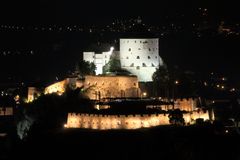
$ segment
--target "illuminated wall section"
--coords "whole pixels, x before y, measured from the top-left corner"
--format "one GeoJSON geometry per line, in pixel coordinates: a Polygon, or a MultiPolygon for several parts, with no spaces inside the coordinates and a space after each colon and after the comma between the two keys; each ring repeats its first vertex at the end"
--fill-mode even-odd
{"type": "MultiPolygon", "coordinates": [[[[149,128],[164,125],[170,125],[169,120],[168,114],[155,114],[147,115],[149,114],[139,115],[105,115],[85,114],[81,114],[69,113],[68,116],[67,124],[64,126],[67,128],[75,128],[92,129],[101,130],[122,129],[132,129],[149,128]]],[[[192,113],[188,113],[184,114],[184,119],[186,124],[192,124],[194,123],[196,119],[201,118],[205,120],[203,121],[209,120],[209,113],[207,112],[190,112],[192,113]]]]}
{"type": "Polygon", "coordinates": [[[12,116],[13,114],[13,108],[11,107],[0,107],[0,116],[12,116]]]}
{"type": "Polygon", "coordinates": [[[135,76],[86,76],[85,78],[84,85],[84,89],[88,89],[87,96],[91,99],[114,98],[131,97],[139,97],[140,95],[140,90],[138,84],[138,78],[135,76]]]}
{"type": "Polygon", "coordinates": [[[67,81],[65,80],[58,82],[51,85],[46,88],[45,89],[44,94],[51,94],[56,93],[60,95],[62,95],[65,91],[67,83],[67,81]]]}

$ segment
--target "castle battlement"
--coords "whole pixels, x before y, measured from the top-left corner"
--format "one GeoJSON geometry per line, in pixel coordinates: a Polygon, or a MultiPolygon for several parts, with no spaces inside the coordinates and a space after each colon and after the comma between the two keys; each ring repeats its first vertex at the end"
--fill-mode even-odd
{"type": "MultiPolygon", "coordinates": [[[[169,120],[168,114],[144,114],[122,115],[106,115],[98,114],[100,115],[94,114],[83,114],[69,113],[67,122],[66,127],[69,128],[73,128],[94,129],[101,130],[122,129],[134,129],[147,128],[165,125],[170,125],[169,120]]],[[[182,116],[187,124],[191,124],[192,123],[197,119],[201,118],[205,121],[210,119],[208,111],[204,112],[202,111],[198,112],[194,111],[192,112],[186,113],[182,116]]]]}

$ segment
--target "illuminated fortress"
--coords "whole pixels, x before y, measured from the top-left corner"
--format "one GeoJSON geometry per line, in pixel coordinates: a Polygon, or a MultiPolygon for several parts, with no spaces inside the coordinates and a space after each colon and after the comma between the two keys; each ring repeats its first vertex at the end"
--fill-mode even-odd
{"type": "MultiPolygon", "coordinates": [[[[168,114],[156,114],[128,115],[108,115],[86,114],[81,114],[69,113],[68,115],[67,124],[65,124],[65,128],[73,128],[94,129],[100,130],[121,129],[132,129],[149,128],[164,125],[170,125],[168,114]]],[[[194,123],[196,119],[201,118],[205,121],[210,119],[209,116],[209,112],[202,112],[193,111],[195,112],[186,113],[182,116],[187,124],[192,124],[194,123]]]]}
{"type": "Polygon", "coordinates": [[[104,52],[101,54],[97,54],[94,52],[84,52],[83,54],[83,58],[85,61],[92,62],[96,65],[96,74],[99,75],[103,74],[103,66],[109,62],[111,55],[115,52],[115,54],[119,54],[121,64],[121,68],[122,68],[137,76],[140,83],[141,82],[151,82],[152,80],[152,76],[153,74],[159,66],[163,65],[163,61],[161,57],[159,55],[159,40],[157,39],[120,39],[120,52],[115,51],[114,51],[112,47],[109,52],[104,52]]]}

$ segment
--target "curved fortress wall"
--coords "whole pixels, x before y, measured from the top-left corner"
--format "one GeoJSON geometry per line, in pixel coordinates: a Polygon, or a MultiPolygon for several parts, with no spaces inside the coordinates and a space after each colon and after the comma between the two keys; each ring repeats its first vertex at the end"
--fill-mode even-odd
{"type": "Polygon", "coordinates": [[[157,39],[120,39],[120,53],[121,67],[125,69],[132,73],[132,74],[137,75],[140,82],[148,82],[152,81],[152,76],[156,69],[159,65],[163,65],[163,61],[159,55],[159,40],[157,39]]]}

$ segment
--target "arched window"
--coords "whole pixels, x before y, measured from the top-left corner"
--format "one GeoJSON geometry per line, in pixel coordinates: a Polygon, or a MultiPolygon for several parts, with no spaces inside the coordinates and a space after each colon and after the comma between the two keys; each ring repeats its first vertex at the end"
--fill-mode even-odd
{"type": "Polygon", "coordinates": [[[137,59],[140,59],[140,56],[137,56],[137,59]]]}
{"type": "Polygon", "coordinates": [[[148,55],[148,59],[151,59],[150,55],[149,57],[148,55]]]}
{"type": "Polygon", "coordinates": [[[142,64],[143,67],[147,67],[145,63],[142,64]]]}

